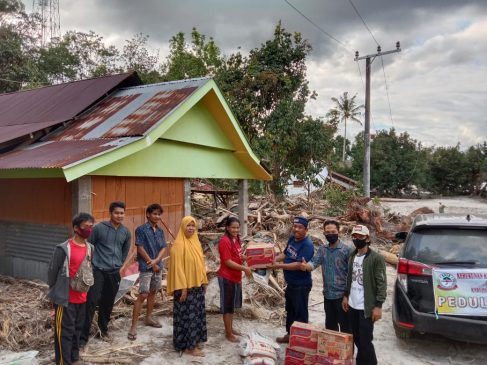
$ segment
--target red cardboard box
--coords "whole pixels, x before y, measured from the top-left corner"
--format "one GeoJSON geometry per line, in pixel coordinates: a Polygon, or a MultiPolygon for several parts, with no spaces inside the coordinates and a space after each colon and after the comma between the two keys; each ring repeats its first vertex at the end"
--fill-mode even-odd
{"type": "Polygon", "coordinates": [[[274,244],[256,243],[250,242],[246,249],[247,265],[251,268],[265,268],[274,261],[275,257],[274,244]]]}
{"type": "Polygon", "coordinates": [[[314,365],[352,365],[354,360],[350,359],[343,360],[341,359],[331,359],[327,357],[318,354],[316,355],[315,356],[314,365]]]}
{"type": "Polygon", "coordinates": [[[285,365],[314,365],[315,359],[315,354],[310,354],[297,350],[296,350],[289,347],[287,349],[286,347],[285,365]]]}
{"type": "Polygon", "coordinates": [[[315,325],[298,322],[294,322],[290,330],[290,337],[289,346],[293,349],[298,350],[303,352],[315,354],[317,350],[318,342],[318,334],[325,329],[315,325]]]}
{"type": "Polygon", "coordinates": [[[350,334],[328,330],[324,330],[319,333],[318,338],[317,354],[325,357],[331,359],[338,359],[345,360],[353,358],[353,336],[350,334]]]}

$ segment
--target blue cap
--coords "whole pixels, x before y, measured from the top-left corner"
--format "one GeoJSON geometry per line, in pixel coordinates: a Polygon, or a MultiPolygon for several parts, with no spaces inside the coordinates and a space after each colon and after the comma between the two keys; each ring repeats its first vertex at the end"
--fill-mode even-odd
{"type": "Polygon", "coordinates": [[[298,216],[294,218],[293,223],[295,223],[302,224],[306,229],[308,226],[308,224],[309,222],[307,218],[300,216],[298,216]]]}

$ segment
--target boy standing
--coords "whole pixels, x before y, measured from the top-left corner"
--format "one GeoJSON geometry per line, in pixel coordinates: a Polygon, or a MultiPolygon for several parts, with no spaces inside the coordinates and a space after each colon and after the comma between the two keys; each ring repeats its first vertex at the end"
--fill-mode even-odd
{"type": "Polygon", "coordinates": [[[143,302],[147,299],[147,308],[145,324],[152,327],[161,328],[161,324],[152,318],[152,313],[157,292],[161,290],[162,286],[162,270],[163,266],[161,260],[169,253],[163,230],[158,226],[163,210],[160,204],[152,204],[147,207],[146,212],[147,222],[136,229],[135,234],[136,238],[137,258],[140,272],[139,279],[139,294],[137,300],[134,305],[131,327],[127,336],[129,340],[135,340],[137,336],[137,325],[138,319],[143,302]]]}
{"type": "Polygon", "coordinates": [[[108,332],[108,326],[110,319],[116,294],[117,294],[121,278],[120,271],[127,257],[131,244],[131,232],[122,224],[125,214],[125,204],[120,201],[115,201],[109,205],[110,220],[101,222],[94,227],[93,232],[89,239],[95,249],[93,258],[94,276],[95,281],[93,287],[89,291],[87,300],[85,321],[80,339],[80,347],[84,348],[89,339],[92,320],[98,305],[98,323],[101,338],[107,340],[111,339],[108,332]]]}
{"type": "Polygon", "coordinates": [[[54,336],[56,364],[79,364],[79,340],[85,313],[85,305],[87,298],[88,285],[92,282],[93,277],[89,275],[92,271],[91,260],[93,247],[85,240],[91,235],[94,219],[89,213],[80,213],[73,218],[72,222],[74,237],[56,246],[54,253],[49,265],[48,271],[49,299],[54,303],[55,313],[55,329],[54,336]],[[78,270],[83,271],[82,265],[87,270],[86,275],[76,275],[78,270]],[[73,290],[73,286],[82,291],[73,290]],[[83,283],[78,282],[83,279],[83,283]]]}

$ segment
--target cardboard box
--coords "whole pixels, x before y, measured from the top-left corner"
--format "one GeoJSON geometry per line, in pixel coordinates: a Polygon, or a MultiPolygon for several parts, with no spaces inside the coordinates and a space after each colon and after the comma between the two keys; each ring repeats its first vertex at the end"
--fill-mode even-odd
{"type": "Polygon", "coordinates": [[[315,354],[310,354],[288,347],[286,350],[285,361],[284,365],[314,365],[315,359],[315,354]]]}
{"type": "Polygon", "coordinates": [[[350,359],[345,359],[347,360],[339,359],[331,359],[327,357],[318,354],[316,355],[315,356],[314,365],[352,365],[354,360],[350,359]]]}
{"type": "Polygon", "coordinates": [[[350,334],[328,330],[324,330],[319,333],[318,338],[317,354],[325,357],[331,359],[336,359],[347,360],[353,358],[353,336],[350,334]]]}
{"type": "Polygon", "coordinates": [[[325,329],[315,325],[298,322],[294,322],[290,330],[290,337],[289,346],[293,349],[298,350],[303,352],[315,354],[317,350],[318,342],[318,334],[325,329]]]}
{"type": "Polygon", "coordinates": [[[250,242],[246,249],[247,265],[251,268],[265,268],[274,261],[275,257],[274,244],[256,243],[250,242]]]}

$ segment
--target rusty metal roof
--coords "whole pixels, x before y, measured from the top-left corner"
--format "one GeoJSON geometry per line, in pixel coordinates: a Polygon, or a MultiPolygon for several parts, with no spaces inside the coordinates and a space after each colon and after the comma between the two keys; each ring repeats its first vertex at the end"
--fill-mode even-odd
{"type": "Polygon", "coordinates": [[[61,168],[86,158],[93,157],[101,153],[107,152],[132,142],[140,138],[122,138],[118,139],[79,140],[63,141],[51,141],[38,143],[13,151],[0,155],[0,169],[44,168],[61,168]]]}
{"type": "Polygon", "coordinates": [[[105,95],[118,87],[140,85],[141,81],[135,72],[83,80],[12,93],[0,94],[0,143],[9,141],[66,121],[70,120],[88,108],[105,95]]]}
{"type": "Polygon", "coordinates": [[[196,90],[207,82],[208,78],[186,80],[118,89],[69,123],[43,138],[41,142],[26,146],[20,147],[8,153],[0,154],[0,169],[29,168],[61,168],[112,150],[141,138],[153,128],[163,122],[166,117],[181,104],[196,90]]]}

